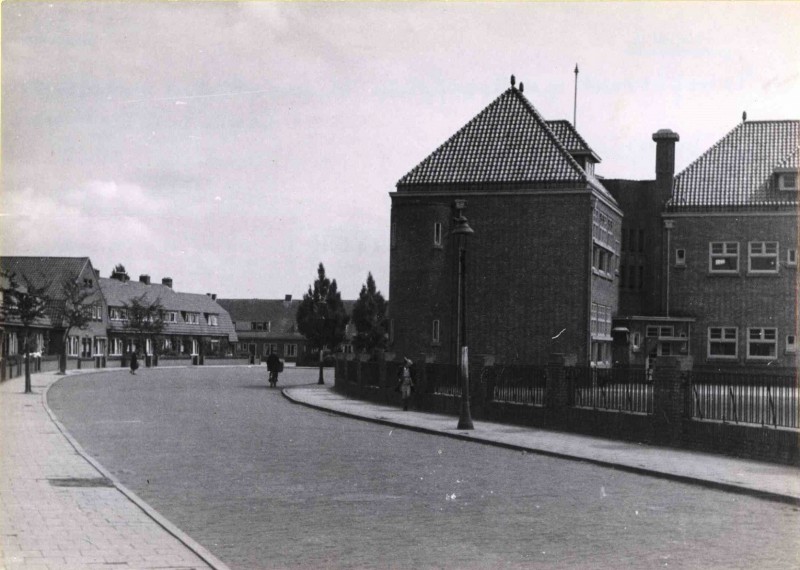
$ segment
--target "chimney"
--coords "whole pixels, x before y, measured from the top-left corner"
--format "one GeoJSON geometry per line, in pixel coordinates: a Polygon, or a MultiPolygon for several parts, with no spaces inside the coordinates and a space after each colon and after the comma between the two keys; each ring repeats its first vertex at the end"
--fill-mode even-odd
{"type": "Polygon", "coordinates": [[[673,184],[675,165],[675,144],[679,139],[679,135],[670,129],[661,129],[652,135],[652,139],[656,142],[656,189],[661,203],[664,203],[671,198],[673,184]]]}
{"type": "Polygon", "coordinates": [[[217,294],[215,293],[208,293],[208,292],[205,294],[213,300],[216,300],[217,296],[217,294]]]}
{"type": "Polygon", "coordinates": [[[170,288],[173,288],[173,279],[170,277],[166,277],[162,278],[162,285],[164,285],[170,288]]]}
{"type": "Polygon", "coordinates": [[[284,304],[285,306],[289,306],[291,303],[292,299],[292,295],[290,294],[286,294],[284,300],[284,304]]]}
{"type": "Polygon", "coordinates": [[[146,285],[150,285],[151,281],[150,276],[145,274],[141,274],[139,277],[139,282],[144,284],[146,285]]]}

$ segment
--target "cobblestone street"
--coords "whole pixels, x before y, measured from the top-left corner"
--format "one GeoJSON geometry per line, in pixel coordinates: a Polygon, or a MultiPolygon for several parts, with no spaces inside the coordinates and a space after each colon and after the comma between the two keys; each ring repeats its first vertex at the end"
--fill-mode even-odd
{"type": "MultiPolygon", "coordinates": [[[[442,568],[592,568],[634,566],[640,568],[787,568],[800,566],[800,513],[794,507],[580,463],[512,451],[348,419],[294,405],[266,386],[265,368],[142,369],[136,377],[119,373],[64,378],[49,391],[49,405],[85,450],[152,507],[234,569],[299,567],[442,568]]],[[[315,370],[287,368],[278,387],[314,382],[315,370]]]]}

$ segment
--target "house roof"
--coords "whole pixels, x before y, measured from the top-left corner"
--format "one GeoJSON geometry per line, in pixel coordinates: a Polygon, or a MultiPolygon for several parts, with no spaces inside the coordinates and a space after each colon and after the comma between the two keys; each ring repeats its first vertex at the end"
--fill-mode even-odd
{"type": "Polygon", "coordinates": [[[77,278],[82,273],[86,266],[91,264],[89,257],[57,257],[35,256],[5,256],[0,258],[0,271],[19,276],[26,276],[34,287],[47,287],[45,294],[52,298],[62,298],[61,286],[64,278],[71,275],[77,278]]]}
{"type": "Polygon", "coordinates": [[[565,120],[548,120],[547,124],[566,149],[572,154],[587,154],[591,156],[598,162],[601,161],[599,157],[588,144],[569,121],[565,120]]]}
{"type": "Polygon", "coordinates": [[[397,187],[452,184],[519,183],[556,183],[589,184],[606,195],[611,196],[594,177],[588,176],[571,154],[569,150],[592,151],[585,142],[570,125],[560,121],[546,122],[519,89],[512,86],[504,92],[431,154],[398,181],[397,187]]]}
{"type": "MultiPolygon", "coordinates": [[[[297,310],[302,301],[297,299],[289,301],[282,299],[218,299],[217,302],[228,311],[235,324],[237,332],[248,333],[248,338],[280,338],[299,335],[296,322],[297,310]],[[270,331],[253,331],[251,326],[253,322],[270,322],[270,331]]],[[[348,314],[352,312],[353,301],[342,301],[348,314]]]]}
{"type": "Polygon", "coordinates": [[[767,207],[797,205],[797,193],[777,190],[774,173],[781,168],[797,168],[800,143],[800,121],[794,120],[778,121],[746,121],[738,125],[675,177],[672,197],[668,204],[669,209],[750,207],[767,206],[767,207]]]}
{"type": "MultiPolygon", "coordinates": [[[[125,282],[109,278],[99,278],[100,286],[109,307],[122,307],[141,297],[145,303],[159,302],[166,311],[190,312],[208,314],[216,314],[218,318],[218,326],[208,325],[202,317],[199,324],[191,324],[183,322],[173,323],[165,323],[164,334],[182,334],[193,335],[228,336],[230,340],[235,341],[236,337],[232,321],[227,311],[208,295],[178,292],[163,284],[149,284],[131,280],[125,282]]],[[[109,329],[118,330],[122,328],[122,322],[109,321],[109,329]]]]}

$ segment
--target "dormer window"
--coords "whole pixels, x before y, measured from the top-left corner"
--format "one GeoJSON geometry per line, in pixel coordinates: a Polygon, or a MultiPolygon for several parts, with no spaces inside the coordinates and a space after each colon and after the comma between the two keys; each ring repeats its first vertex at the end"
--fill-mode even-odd
{"type": "Polygon", "coordinates": [[[783,172],[778,174],[778,186],[779,190],[786,191],[797,191],[798,187],[797,172],[783,172]]]}

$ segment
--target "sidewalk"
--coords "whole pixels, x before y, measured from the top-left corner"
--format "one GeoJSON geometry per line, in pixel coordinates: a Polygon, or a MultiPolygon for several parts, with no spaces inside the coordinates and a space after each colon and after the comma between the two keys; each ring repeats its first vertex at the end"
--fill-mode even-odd
{"type": "Polygon", "coordinates": [[[16,378],[0,384],[0,567],[10,569],[76,569],[122,567],[130,569],[202,569],[227,567],[129,491],[92,459],[88,457],[49,411],[45,399],[47,388],[60,377],[51,372],[32,376],[33,394],[24,394],[24,378],[16,378]]]}
{"type": "Polygon", "coordinates": [[[400,408],[352,399],[334,392],[331,386],[314,386],[289,387],[282,390],[285,396],[296,403],[363,420],[517,450],[582,461],[645,475],[679,481],[796,505],[800,505],[800,469],[702,453],[657,447],[525,427],[479,421],[474,421],[474,431],[461,431],[456,429],[458,417],[414,411],[403,412],[400,408]]]}

